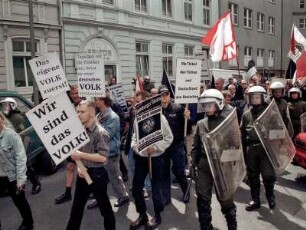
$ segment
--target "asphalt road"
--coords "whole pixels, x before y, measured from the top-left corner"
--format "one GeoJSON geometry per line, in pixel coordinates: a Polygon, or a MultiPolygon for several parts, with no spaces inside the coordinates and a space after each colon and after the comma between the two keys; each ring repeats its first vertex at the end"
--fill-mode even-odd
{"type": "MultiPolygon", "coordinates": [[[[259,230],[263,229],[298,230],[306,230],[306,182],[296,183],[295,178],[300,173],[306,173],[306,170],[296,166],[290,165],[284,175],[278,178],[276,186],[276,195],[277,207],[273,214],[270,213],[265,199],[263,185],[261,194],[263,206],[259,211],[249,212],[245,212],[245,205],[249,200],[250,194],[248,186],[242,183],[236,194],[235,200],[238,210],[238,229],[259,230]]],[[[64,191],[65,177],[65,169],[63,166],[57,173],[51,176],[42,177],[42,192],[36,195],[31,195],[29,192],[31,185],[27,185],[27,197],[30,203],[35,221],[35,230],[60,230],[65,229],[68,219],[72,202],[68,202],[60,205],[54,205],[54,198],[59,195],[64,191]]],[[[180,201],[182,195],[178,186],[175,183],[172,187],[172,203],[166,207],[162,215],[162,225],[157,229],[162,230],[177,230],[200,229],[197,218],[196,199],[193,186],[191,201],[187,206],[180,201]]],[[[0,217],[4,230],[13,230],[17,229],[21,221],[19,214],[9,197],[0,199],[0,217]]],[[[133,200],[129,204],[119,208],[114,208],[118,230],[122,230],[129,229],[129,223],[138,217],[133,200]]],[[[93,210],[85,210],[81,229],[94,230],[103,229],[103,218],[100,216],[99,209],[93,210]]],[[[213,223],[215,229],[227,229],[225,220],[220,210],[220,206],[217,201],[215,195],[213,195],[212,207],[213,223]]],[[[111,199],[111,203],[114,204],[117,198],[109,185],[109,194],[111,199]]],[[[151,200],[147,200],[148,210],[151,215],[153,209],[151,200]]]]}

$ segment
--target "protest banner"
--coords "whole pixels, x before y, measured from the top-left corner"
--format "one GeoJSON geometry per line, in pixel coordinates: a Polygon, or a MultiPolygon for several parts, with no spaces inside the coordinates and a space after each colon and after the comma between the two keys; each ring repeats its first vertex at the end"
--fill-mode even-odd
{"type": "Polygon", "coordinates": [[[200,90],[201,70],[201,60],[182,59],[178,59],[177,62],[176,84],[175,95],[175,103],[183,104],[192,103],[197,103],[198,101],[199,94],[200,90]]]}
{"type": "Polygon", "coordinates": [[[127,105],[124,93],[123,87],[121,83],[118,83],[118,84],[110,86],[107,87],[107,88],[109,91],[110,98],[119,104],[124,111],[128,110],[127,109],[127,105]]]}
{"type": "Polygon", "coordinates": [[[77,71],[78,83],[79,95],[82,97],[96,97],[103,96],[105,89],[105,81],[104,64],[102,54],[96,54],[80,53],[75,55],[75,64],[77,71]]]}
{"type": "Polygon", "coordinates": [[[161,127],[161,117],[162,113],[161,106],[161,96],[155,96],[157,97],[150,98],[146,100],[135,105],[136,133],[138,150],[139,152],[143,150],[149,146],[159,141],[163,140],[163,135],[161,127]]]}
{"type": "Polygon", "coordinates": [[[29,60],[29,64],[34,76],[43,99],[45,99],[57,94],[61,91],[68,91],[70,88],[63,69],[58,56],[57,53],[49,53],[49,54],[42,56],[29,60]]]}
{"type": "Polygon", "coordinates": [[[75,111],[75,110],[68,97],[66,92],[62,92],[57,95],[46,100],[26,113],[26,115],[49,153],[53,161],[58,165],[70,155],[74,149],[75,151],[89,142],[89,138],[75,111]]]}

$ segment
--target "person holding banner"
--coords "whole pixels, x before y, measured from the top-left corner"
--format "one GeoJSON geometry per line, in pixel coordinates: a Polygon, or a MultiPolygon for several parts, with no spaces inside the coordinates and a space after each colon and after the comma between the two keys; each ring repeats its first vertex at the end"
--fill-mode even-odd
{"type": "MultiPolygon", "coordinates": [[[[114,206],[116,207],[120,207],[128,203],[130,199],[123,181],[120,175],[119,163],[121,154],[120,149],[120,120],[118,115],[110,108],[111,104],[111,100],[107,95],[95,99],[96,106],[100,112],[97,115],[97,119],[99,123],[108,133],[110,138],[110,142],[108,158],[108,162],[105,167],[108,173],[108,176],[113,189],[117,195],[118,199],[114,206]]],[[[97,207],[97,202],[95,199],[92,203],[87,206],[90,209],[97,207]]]]}
{"type": "MultiPolygon", "coordinates": [[[[55,204],[61,204],[65,202],[70,201],[72,198],[71,193],[72,183],[73,185],[75,167],[75,163],[70,157],[67,158],[66,175],[66,188],[64,193],[56,198],[55,200],[55,204]]],[[[70,92],[69,90],[68,95],[75,108],[77,108],[78,104],[80,103],[82,99],[79,95],[77,86],[75,85],[71,85],[70,88],[70,92]]]]}
{"type": "Polygon", "coordinates": [[[26,198],[25,193],[25,186],[27,178],[26,173],[27,168],[26,165],[27,159],[24,146],[20,137],[16,132],[8,128],[4,125],[5,117],[0,111],[0,170],[5,176],[1,178],[0,194],[1,192],[8,188],[10,195],[15,205],[18,209],[23,220],[18,230],[29,230],[34,229],[33,225],[34,223],[30,206],[26,198]]]}
{"type": "Polygon", "coordinates": [[[171,160],[172,162],[172,171],[179,183],[183,194],[182,202],[188,203],[190,198],[189,190],[187,189],[188,185],[188,181],[185,172],[186,158],[186,154],[184,146],[184,129],[185,117],[189,118],[190,114],[189,110],[184,111],[184,108],[180,104],[176,104],[171,102],[170,93],[167,87],[162,84],[159,88],[159,92],[161,96],[162,111],[168,122],[174,137],[174,139],[170,147],[166,150],[164,155],[163,182],[163,188],[164,204],[166,205],[171,202],[171,172],[170,174],[171,160]]]}
{"type": "Polygon", "coordinates": [[[85,174],[84,169],[77,168],[79,173],[77,179],[73,203],[68,224],[66,230],[76,230],[80,229],[85,205],[91,192],[93,193],[100,209],[101,214],[104,218],[104,228],[107,230],[115,230],[116,227],[115,218],[107,192],[108,177],[106,169],[104,167],[107,161],[107,157],[109,149],[109,136],[105,129],[97,124],[95,113],[95,102],[90,100],[85,101],[81,101],[77,110],[79,119],[84,125],[90,139],[89,143],[72,153],[71,158],[74,160],[82,160],[87,171],[93,182],[92,184],[88,185],[85,179],[85,174]]]}
{"type": "MultiPolygon", "coordinates": [[[[162,133],[162,139],[152,144],[140,151],[138,151],[138,143],[137,139],[140,134],[140,130],[144,128],[142,127],[138,129],[134,128],[134,132],[132,138],[131,146],[135,154],[135,170],[133,180],[132,192],[135,200],[136,210],[139,214],[138,219],[130,224],[130,230],[135,230],[141,228],[144,224],[146,230],[151,230],[155,229],[160,225],[162,221],[161,217],[161,213],[164,209],[164,206],[162,194],[162,183],[163,155],[165,151],[171,144],[173,140],[173,136],[169,125],[166,118],[160,114],[160,122],[162,133]],[[152,197],[155,215],[151,221],[148,221],[147,210],[143,190],[145,181],[148,174],[150,174],[152,186],[152,197]]],[[[137,123],[137,119],[135,117],[134,127],[138,127],[137,123]]],[[[149,122],[153,120],[148,119],[149,122]]],[[[147,99],[150,100],[155,100],[153,99],[147,99]]]]}
{"type": "MultiPolygon", "coordinates": [[[[228,115],[228,111],[224,111],[224,98],[222,93],[216,89],[207,89],[199,98],[199,102],[203,107],[206,114],[206,117],[198,122],[195,133],[191,151],[192,159],[192,166],[191,171],[192,177],[195,181],[195,185],[197,197],[197,206],[200,225],[200,230],[213,230],[212,222],[211,209],[211,205],[212,189],[215,182],[212,173],[207,155],[202,139],[205,135],[209,133],[222,123],[228,115]]],[[[217,198],[220,204],[222,213],[224,214],[227,224],[229,230],[237,230],[236,210],[236,206],[234,203],[234,194],[225,200],[220,200],[220,195],[216,193],[217,198]]]]}

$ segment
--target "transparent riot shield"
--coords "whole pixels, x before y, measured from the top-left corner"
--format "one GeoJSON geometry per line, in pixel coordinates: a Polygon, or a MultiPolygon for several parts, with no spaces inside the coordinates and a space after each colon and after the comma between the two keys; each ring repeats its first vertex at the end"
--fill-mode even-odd
{"type": "Polygon", "coordinates": [[[287,116],[288,122],[287,127],[288,133],[291,138],[293,138],[294,134],[294,132],[293,125],[291,120],[289,111],[289,107],[287,107],[287,116]]]}
{"type": "Polygon", "coordinates": [[[301,124],[301,133],[302,133],[306,132],[306,112],[304,113],[300,116],[301,124]]]}
{"type": "Polygon", "coordinates": [[[214,180],[215,187],[220,199],[225,200],[233,196],[233,195],[245,176],[246,175],[246,171],[241,140],[241,135],[237,117],[236,109],[234,109],[220,125],[212,131],[204,136],[202,140],[206,153],[214,180]]]}
{"type": "Polygon", "coordinates": [[[254,123],[254,127],[269,158],[277,175],[282,174],[295,155],[295,148],[280,114],[276,103],[273,99],[265,111],[257,119],[254,123]]]}

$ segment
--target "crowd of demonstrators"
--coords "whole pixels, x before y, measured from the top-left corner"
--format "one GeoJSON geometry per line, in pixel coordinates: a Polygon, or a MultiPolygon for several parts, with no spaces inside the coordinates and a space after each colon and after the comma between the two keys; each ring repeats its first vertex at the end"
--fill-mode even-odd
{"type": "MultiPolygon", "coordinates": [[[[188,203],[190,198],[189,183],[185,170],[188,164],[186,147],[184,143],[184,123],[189,119],[196,125],[191,153],[192,157],[191,164],[192,177],[195,181],[197,198],[198,217],[201,229],[213,229],[212,224],[211,208],[212,190],[214,181],[202,141],[203,136],[215,128],[236,108],[238,120],[241,125],[241,131],[245,160],[251,195],[251,201],[246,207],[247,212],[261,208],[260,195],[260,175],[262,176],[268,202],[270,209],[274,209],[276,204],[274,192],[274,185],[276,181],[276,175],[254,128],[254,122],[265,110],[272,99],[276,101],[284,122],[287,126],[292,121],[295,136],[299,133],[301,128],[300,115],[306,112],[306,103],[303,99],[303,87],[293,87],[291,83],[271,82],[266,80],[263,84],[260,75],[254,75],[249,82],[243,79],[237,80],[231,76],[226,84],[221,76],[209,84],[212,90],[201,83],[199,87],[200,91],[198,103],[190,104],[188,110],[182,105],[174,103],[170,96],[170,89],[163,85],[156,88],[148,76],[144,77],[143,90],[136,91],[127,112],[128,116],[124,116],[121,106],[110,98],[107,89],[104,96],[89,100],[79,97],[77,86],[71,86],[68,94],[90,138],[90,142],[72,154],[67,160],[66,177],[66,188],[65,193],[55,199],[55,204],[61,204],[72,199],[71,190],[74,179],[74,172],[76,168],[75,160],[82,160],[94,183],[89,186],[84,179],[85,172],[79,169],[76,181],[76,187],[67,230],[80,230],[84,209],[91,193],[95,199],[86,208],[99,207],[101,214],[104,218],[104,229],[115,229],[116,224],[114,215],[107,192],[107,186],[109,181],[118,198],[114,206],[119,207],[129,203],[131,198],[124,183],[128,180],[128,173],[132,182],[131,190],[139,217],[130,224],[130,229],[138,229],[144,226],[146,230],[156,229],[162,222],[162,211],[171,201],[171,169],[182,190],[182,202],[188,203]],[[158,142],[139,152],[137,145],[135,127],[135,104],[155,96],[160,96],[162,112],[161,121],[163,140],[158,142]],[[149,222],[145,200],[148,196],[153,198],[154,216],[149,222]],[[121,153],[121,138],[125,136],[125,145],[123,151],[128,157],[128,170],[125,166],[121,153]],[[152,160],[152,175],[149,168],[148,158],[152,160]],[[125,123],[128,123],[127,129],[125,123]]],[[[33,220],[30,209],[24,194],[25,174],[25,165],[6,160],[0,162],[0,179],[5,178],[7,186],[14,202],[24,219],[20,229],[33,229],[33,220]],[[23,167],[16,171],[21,175],[11,175],[6,173],[6,167],[18,167],[23,167]]],[[[233,197],[222,201],[217,193],[217,198],[221,206],[221,210],[226,219],[228,229],[233,230],[237,229],[236,208],[233,197]]],[[[4,115],[0,115],[0,152],[6,132],[14,137],[14,141],[18,142],[19,138],[15,133],[1,124],[1,120],[4,115]]],[[[17,160],[24,160],[24,150],[18,144],[11,148],[10,154],[18,154],[17,160]]],[[[32,193],[41,189],[40,182],[38,187],[33,185],[32,193]]],[[[112,77],[110,85],[117,85],[117,79],[112,77]]],[[[12,121],[16,131],[24,126],[16,124],[12,121]]],[[[14,114],[18,114],[17,110],[13,107],[14,114]]],[[[32,181],[30,173],[28,178],[32,181]]],[[[4,189],[2,185],[0,190],[4,189]]]]}

